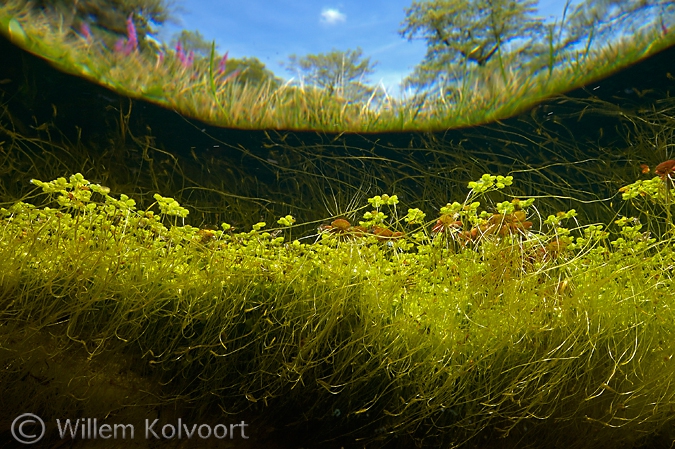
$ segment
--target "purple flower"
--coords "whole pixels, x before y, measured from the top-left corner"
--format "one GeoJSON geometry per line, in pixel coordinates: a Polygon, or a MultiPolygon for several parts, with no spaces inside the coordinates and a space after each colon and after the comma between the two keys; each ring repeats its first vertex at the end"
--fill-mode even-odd
{"type": "Polygon", "coordinates": [[[133,51],[137,50],[138,44],[137,33],[133,21],[132,15],[130,15],[127,20],[127,39],[122,38],[118,40],[115,44],[114,49],[116,52],[121,53],[126,56],[130,54],[133,51]]]}
{"type": "Polygon", "coordinates": [[[219,63],[217,74],[220,75],[224,74],[226,67],[228,56],[228,52],[226,52],[221,59],[219,63]]]}
{"type": "Polygon", "coordinates": [[[80,27],[80,31],[82,35],[87,41],[91,41],[92,39],[91,29],[90,28],[86,22],[81,22],[80,27]]]}
{"type": "Polygon", "coordinates": [[[180,40],[179,40],[176,46],[176,55],[179,60],[184,67],[186,64],[186,57],[181,43],[180,40]]]}
{"type": "Polygon", "coordinates": [[[231,73],[226,77],[223,79],[222,83],[224,84],[228,82],[238,76],[241,72],[241,70],[239,69],[237,69],[231,73]]]}
{"type": "MultiPolygon", "coordinates": [[[[217,74],[216,76],[222,76],[225,74],[228,57],[228,52],[226,52],[221,59],[219,63],[217,74]]],[[[221,83],[225,84],[234,78],[239,75],[240,71],[241,70],[237,69],[222,79],[221,83]]]]}
{"type": "Polygon", "coordinates": [[[128,40],[126,45],[132,49],[132,50],[136,50],[138,47],[138,42],[136,29],[133,20],[133,15],[130,15],[127,20],[127,32],[128,40]]]}
{"type": "Polygon", "coordinates": [[[118,53],[123,53],[127,54],[129,53],[125,53],[126,49],[124,39],[120,38],[115,44],[114,47],[114,51],[118,53]]]}
{"type": "Polygon", "coordinates": [[[184,69],[192,66],[194,59],[194,52],[191,50],[187,55],[180,40],[176,44],[176,55],[184,69]]]}

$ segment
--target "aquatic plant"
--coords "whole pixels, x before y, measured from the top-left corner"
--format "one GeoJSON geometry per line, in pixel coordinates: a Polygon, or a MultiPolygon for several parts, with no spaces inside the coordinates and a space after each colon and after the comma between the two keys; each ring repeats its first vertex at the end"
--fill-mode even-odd
{"type": "MultiPolygon", "coordinates": [[[[653,224],[658,223],[658,218],[661,213],[665,213],[665,218],[666,232],[672,232],[675,225],[672,220],[672,210],[673,202],[672,193],[674,180],[673,177],[675,165],[675,160],[667,160],[655,166],[654,173],[658,176],[648,180],[639,180],[631,184],[624,186],[619,189],[622,195],[623,200],[632,201],[639,199],[647,203],[648,206],[656,206],[661,211],[652,211],[645,209],[642,204],[635,204],[640,211],[648,217],[649,221],[653,224]]],[[[649,173],[648,169],[643,171],[649,173]]]]}
{"type": "MultiPolygon", "coordinates": [[[[636,443],[671,424],[675,400],[672,334],[675,310],[662,296],[672,289],[673,237],[643,239],[634,219],[620,220],[616,232],[597,225],[566,227],[575,217],[574,210],[550,215],[544,222],[525,224],[535,201],[529,198],[491,203],[486,194],[507,192],[514,178],[485,175],[471,184],[465,201],[448,203],[430,222],[422,210],[410,208],[404,218],[397,215],[398,196],[380,194],[369,199],[361,230],[344,219],[335,219],[312,245],[282,235],[298,226],[290,215],[279,218],[277,230],[261,222],[244,232],[234,232],[228,223],[217,229],[200,229],[177,222],[188,213],[177,201],[157,194],[152,208],[137,211],[135,201],[77,175],[48,182],[32,181],[46,195],[43,207],[21,202],[0,211],[0,288],[0,338],[4,348],[19,348],[15,335],[32,334],[36,340],[53,341],[44,349],[50,360],[88,360],[106,365],[110,355],[135,362],[126,375],[149,385],[153,398],[133,394],[134,408],[184,403],[198,413],[259,414],[260,425],[299,424],[309,418],[322,438],[412,439],[431,448],[502,437],[502,447],[521,444],[524,437],[574,446],[636,443]],[[471,246],[439,238],[474,229],[480,230],[471,246]],[[378,228],[399,232],[396,239],[379,238],[378,228]],[[454,224],[434,230],[450,216],[454,224]]],[[[0,373],[3,388],[13,388],[13,397],[48,417],[68,408],[95,410],[103,416],[120,416],[119,401],[111,399],[90,406],[87,397],[100,397],[105,386],[97,383],[95,370],[84,376],[91,392],[79,400],[65,394],[49,400],[51,391],[82,388],[82,384],[61,373],[58,362],[37,373],[39,353],[4,352],[3,363],[14,368],[0,373]],[[51,375],[49,383],[22,381],[51,375]]]]}

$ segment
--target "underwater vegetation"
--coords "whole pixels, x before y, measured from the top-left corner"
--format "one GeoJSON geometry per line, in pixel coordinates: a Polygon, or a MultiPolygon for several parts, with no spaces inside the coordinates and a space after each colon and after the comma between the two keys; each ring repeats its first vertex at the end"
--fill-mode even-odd
{"type": "Polygon", "coordinates": [[[47,182],[31,181],[44,193],[0,211],[0,285],[3,409],[31,408],[48,420],[69,409],[81,417],[93,414],[103,419],[146,416],[172,404],[196,419],[208,416],[256,416],[255,425],[298,430],[310,423],[313,437],[326,442],[360,441],[366,447],[421,445],[425,447],[518,447],[556,442],[556,447],[631,447],[639,443],[671,440],[675,409],[673,272],[672,201],[672,161],[665,161],[652,178],[623,186],[622,197],[643,212],[602,225],[578,223],[574,209],[543,217],[533,198],[507,198],[516,178],[486,174],[469,184],[466,199],[446,204],[429,219],[421,209],[401,210],[397,195],[375,195],[360,210],[358,226],[338,218],[307,238],[295,234],[296,221],[290,214],[269,225],[260,221],[247,231],[237,231],[225,222],[216,230],[181,224],[189,212],[175,200],[155,194],[153,207],[139,211],[133,199],[76,175],[47,182]],[[141,391],[116,399],[106,396],[107,381],[120,391],[126,383],[142,383],[141,391]],[[63,360],[78,360],[83,380],[74,382],[61,372],[63,360]],[[643,231],[645,219],[665,222],[662,236],[643,231]],[[23,341],[43,340],[40,351],[26,350],[23,341]],[[491,203],[490,194],[506,195],[505,201],[491,203]]]}

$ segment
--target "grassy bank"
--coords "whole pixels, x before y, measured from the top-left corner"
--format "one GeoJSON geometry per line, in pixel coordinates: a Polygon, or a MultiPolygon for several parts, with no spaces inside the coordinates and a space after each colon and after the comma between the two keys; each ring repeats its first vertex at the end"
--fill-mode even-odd
{"type": "Polygon", "coordinates": [[[49,18],[27,6],[26,2],[13,0],[0,7],[0,29],[14,44],[47,60],[60,70],[85,78],[131,98],[148,100],[213,125],[245,129],[313,130],[324,132],[432,131],[486,123],[511,117],[528,110],[544,100],[586,85],[631,65],[672,45],[675,41],[674,33],[663,33],[660,26],[649,27],[628,38],[596,47],[589,44],[582,50],[560,56],[551,53],[546,68],[530,74],[505,60],[505,67],[487,67],[467,72],[457,89],[451,96],[434,94],[422,99],[396,99],[384,92],[380,101],[371,100],[362,104],[348,102],[323,90],[287,84],[275,89],[270,84],[252,85],[239,83],[218,71],[214,52],[210,59],[187,69],[172,51],[161,56],[159,51],[132,52],[128,55],[116,52],[96,40],[73,31],[57,19],[49,18]]]}

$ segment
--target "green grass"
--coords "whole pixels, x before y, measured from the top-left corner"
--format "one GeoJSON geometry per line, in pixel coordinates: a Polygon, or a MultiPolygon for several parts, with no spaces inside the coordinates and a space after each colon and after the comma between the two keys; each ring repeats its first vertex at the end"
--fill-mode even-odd
{"type": "Polygon", "coordinates": [[[336,221],[313,235],[298,236],[293,218],[287,215],[271,226],[260,222],[247,232],[235,232],[225,223],[217,230],[181,225],[188,211],[171,199],[155,195],[156,203],[148,210],[136,210],[134,201],[76,175],[46,183],[33,181],[47,195],[4,209],[0,221],[0,347],[4,349],[1,383],[13,392],[12,399],[51,418],[67,410],[94,411],[104,417],[119,413],[117,401],[90,403],[92,395],[62,394],[102,381],[85,369],[83,381],[55,375],[38,360],[78,360],[80,364],[136,359],[127,376],[153,386],[152,397],[130,395],[130,409],[185,403],[198,415],[255,413],[268,425],[298,425],[309,419],[325,437],[345,434],[371,442],[397,439],[441,447],[504,437],[500,447],[551,442],[572,447],[614,447],[619,441],[628,446],[672,427],[675,402],[673,275],[674,241],[667,226],[661,235],[643,235],[639,221],[667,222],[672,202],[665,193],[673,180],[659,177],[623,188],[625,199],[644,206],[639,216],[593,225],[576,223],[574,210],[547,216],[534,201],[509,197],[513,178],[488,175],[471,184],[465,200],[447,204],[429,220],[420,209],[401,210],[397,196],[378,195],[353,212],[361,217],[360,224],[336,221]],[[27,355],[18,350],[17,334],[51,342],[27,355]],[[26,378],[54,378],[45,384],[25,383],[26,378]],[[491,202],[496,194],[506,201],[491,202]]]}
{"type": "Polygon", "coordinates": [[[549,69],[533,75],[506,66],[488,74],[484,71],[468,71],[453,101],[433,95],[420,104],[386,96],[380,104],[353,104],[315,88],[286,85],[276,89],[268,85],[256,86],[226,81],[214,75],[216,63],[212,60],[193,69],[185,69],[170,52],[162,62],[155,54],[133,52],[130,56],[122,56],[106,49],[96,41],[88,41],[27,7],[23,1],[12,1],[0,7],[0,31],[22,48],[46,59],[60,70],[83,77],[129,97],[151,101],[214,125],[247,129],[311,130],[334,132],[430,131],[485,123],[513,116],[552,96],[566,92],[608,75],[672,45],[675,40],[673,33],[664,35],[658,27],[600,48],[591,48],[549,62],[549,69]]]}

